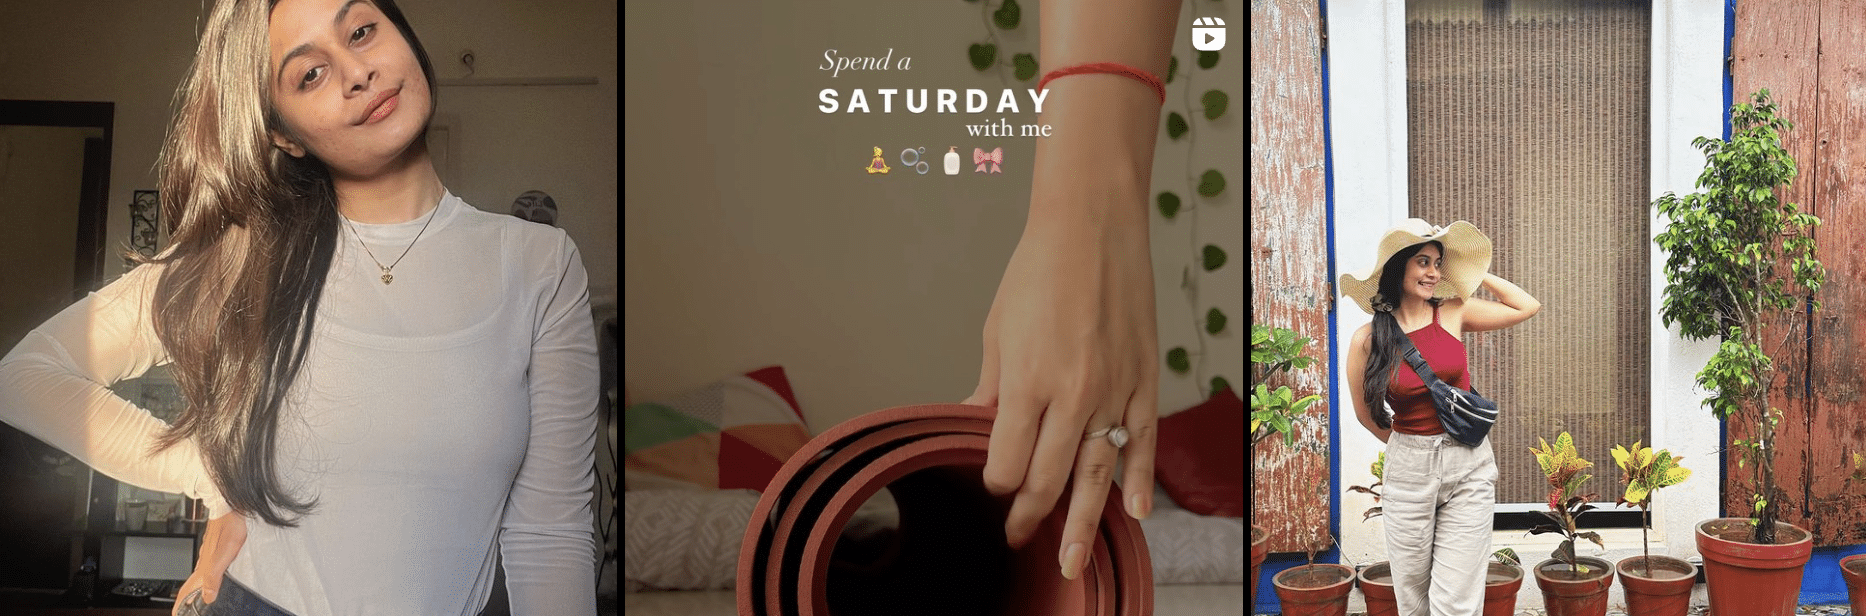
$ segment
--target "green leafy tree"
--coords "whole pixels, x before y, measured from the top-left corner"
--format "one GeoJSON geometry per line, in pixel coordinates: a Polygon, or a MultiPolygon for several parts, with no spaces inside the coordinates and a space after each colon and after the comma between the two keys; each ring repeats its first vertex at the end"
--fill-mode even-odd
{"type": "Polygon", "coordinates": [[[1682,482],[1690,476],[1690,470],[1678,465],[1679,459],[1666,450],[1653,450],[1637,441],[1630,449],[1617,446],[1610,452],[1622,473],[1621,480],[1627,487],[1617,504],[1622,506],[1631,505],[1639,507],[1642,513],[1642,542],[1644,549],[1645,574],[1649,576],[1651,571],[1651,561],[1647,531],[1650,526],[1650,512],[1651,494],[1659,488],[1668,487],[1682,482]]]}
{"type": "Polygon", "coordinates": [[[1577,525],[1578,516],[1596,507],[1588,503],[1594,499],[1595,494],[1576,495],[1592,476],[1582,472],[1593,464],[1580,457],[1571,436],[1564,430],[1553,447],[1544,439],[1538,438],[1540,449],[1530,448],[1551,489],[1548,495],[1548,510],[1541,513],[1554,523],[1540,525],[1531,530],[1531,534],[1557,533],[1566,538],[1550,556],[1571,566],[1571,571],[1586,573],[1589,569],[1579,563],[1575,550],[1576,539],[1588,539],[1604,549],[1604,544],[1596,532],[1579,532],[1577,525]]]}
{"type": "MultiPolygon", "coordinates": [[[[1775,189],[1788,184],[1797,174],[1795,162],[1781,144],[1780,133],[1792,128],[1763,89],[1731,109],[1732,135],[1730,142],[1701,136],[1692,143],[1706,155],[1707,165],[1697,182],[1698,192],[1682,196],[1668,192],[1653,203],[1670,223],[1654,240],[1668,253],[1660,315],[1665,326],[1677,325],[1682,336],[1696,341],[1722,335],[1720,348],[1697,375],[1697,384],[1712,393],[1704,402],[1720,420],[1736,419],[1753,428],[1747,438],[1733,440],[1740,468],[1754,468],[1751,524],[1756,544],[1774,544],[1779,493],[1774,474],[1775,430],[1783,414],[1767,402],[1777,369],[1764,350],[1766,324],[1786,315],[1820,310],[1814,295],[1825,280],[1825,271],[1815,256],[1814,230],[1822,221],[1777,198],[1775,189]]],[[[1796,339],[1792,325],[1782,341],[1796,339]]]]}

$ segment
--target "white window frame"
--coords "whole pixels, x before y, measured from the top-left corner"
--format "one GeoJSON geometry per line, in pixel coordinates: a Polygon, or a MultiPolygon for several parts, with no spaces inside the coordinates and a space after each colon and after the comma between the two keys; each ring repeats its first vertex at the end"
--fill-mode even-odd
{"type": "MultiPolygon", "coordinates": [[[[1326,18],[1332,183],[1334,275],[1368,268],[1375,255],[1377,236],[1408,216],[1405,2],[1324,0],[1326,18]]],[[[1666,192],[1691,193],[1705,158],[1689,144],[1694,137],[1722,135],[1726,7],[1721,1],[1655,0],[1652,7],[1651,132],[1651,199],[1666,192]]],[[[1716,341],[1689,342],[1659,320],[1665,256],[1655,243],[1649,245],[1651,275],[1650,416],[1653,445],[1685,456],[1695,475],[1686,485],[1655,493],[1651,552],[1686,559],[1696,558],[1694,524],[1718,516],[1720,423],[1701,405],[1703,394],[1695,389],[1695,375],[1716,350],[1716,341]]],[[[1375,505],[1371,497],[1345,489],[1371,481],[1365,472],[1384,445],[1359,425],[1344,380],[1348,344],[1354,331],[1372,319],[1350,301],[1337,297],[1334,334],[1336,382],[1329,405],[1339,431],[1335,472],[1344,562],[1364,563],[1386,560],[1384,525],[1378,520],[1362,523],[1361,512],[1375,505]]],[[[1556,536],[1526,536],[1525,531],[1498,531],[1493,534],[1493,548],[1512,547],[1529,564],[1542,561],[1559,540],[1556,536]]],[[[1612,561],[1641,553],[1640,529],[1634,528],[1601,530],[1607,551],[1587,544],[1580,552],[1612,561]]],[[[1541,595],[1525,583],[1519,606],[1540,606],[1541,595]]],[[[1654,209],[1649,229],[1654,237],[1664,229],[1664,222],[1654,209]]],[[[1497,452],[1501,461],[1524,459],[1513,452],[1497,452]]]]}

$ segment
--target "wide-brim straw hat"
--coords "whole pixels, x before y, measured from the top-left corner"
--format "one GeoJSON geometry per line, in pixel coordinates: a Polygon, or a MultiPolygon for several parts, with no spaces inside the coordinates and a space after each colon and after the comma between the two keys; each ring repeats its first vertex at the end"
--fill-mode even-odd
{"type": "MultiPolygon", "coordinates": [[[[1435,298],[1472,297],[1488,272],[1492,257],[1491,240],[1468,221],[1457,221],[1446,227],[1435,227],[1422,219],[1410,218],[1385,233],[1381,239],[1373,267],[1361,272],[1340,275],[1338,283],[1342,294],[1351,298],[1367,313],[1374,314],[1370,299],[1377,293],[1382,269],[1392,256],[1408,247],[1431,241],[1439,241],[1443,247],[1443,265],[1440,269],[1440,281],[1434,293],[1435,298]]],[[[1387,298],[1396,304],[1399,298],[1387,298]]]]}

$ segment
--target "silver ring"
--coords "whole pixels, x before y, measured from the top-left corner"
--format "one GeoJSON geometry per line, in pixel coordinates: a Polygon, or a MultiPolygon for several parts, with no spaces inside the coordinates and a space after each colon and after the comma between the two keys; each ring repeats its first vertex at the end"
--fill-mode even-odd
{"type": "Polygon", "coordinates": [[[1122,448],[1128,441],[1128,433],[1127,429],[1120,425],[1116,425],[1089,433],[1084,438],[1084,442],[1106,436],[1111,444],[1118,449],[1122,448]]]}

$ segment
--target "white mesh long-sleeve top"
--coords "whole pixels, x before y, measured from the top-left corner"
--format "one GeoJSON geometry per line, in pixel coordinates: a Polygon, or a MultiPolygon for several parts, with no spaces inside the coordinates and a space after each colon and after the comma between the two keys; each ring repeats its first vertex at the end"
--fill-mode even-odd
{"type": "MultiPolygon", "coordinates": [[[[514,615],[593,615],[596,552],[591,509],[598,370],[586,271],[575,246],[561,230],[475,209],[448,191],[431,215],[401,224],[346,224],[329,274],[306,361],[280,415],[277,461],[285,488],[316,501],[317,508],[294,528],[275,527],[248,515],[248,539],[227,574],[297,616],[475,615],[488,602],[497,554],[502,556],[514,615]],[[388,285],[359,240],[387,264],[413,243],[388,285]]],[[[150,323],[151,297],[162,266],[140,266],[31,331],[0,363],[0,418],[128,484],[205,499],[213,517],[230,510],[206,470],[192,441],[150,458],[144,454],[166,424],[106,388],[169,360],[150,323]]]]}

